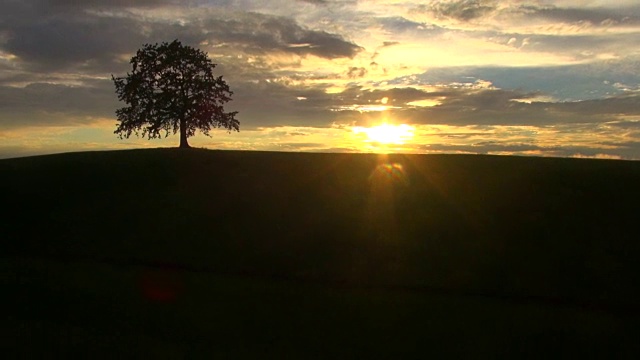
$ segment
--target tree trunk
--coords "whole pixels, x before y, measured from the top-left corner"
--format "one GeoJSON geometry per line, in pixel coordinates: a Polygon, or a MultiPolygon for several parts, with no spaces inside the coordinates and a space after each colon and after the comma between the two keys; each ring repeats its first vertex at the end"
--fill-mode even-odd
{"type": "Polygon", "coordinates": [[[184,118],[180,120],[180,143],[179,147],[182,148],[190,148],[190,145],[188,144],[187,131],[186,121],[184,118]]]}

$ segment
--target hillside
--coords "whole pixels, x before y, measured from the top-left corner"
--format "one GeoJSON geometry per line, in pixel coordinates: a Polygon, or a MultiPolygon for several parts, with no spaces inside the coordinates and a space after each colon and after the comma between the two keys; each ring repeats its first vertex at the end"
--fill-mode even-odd
{"type": "MultiPolygon", "coordinates": [[[[321,299],[307,304],[296,316],[311,316],[315,322],[323,320],[311,313],[327,306],[348,317],[354,305],[382,315],[379,331],[386,331],[426,314],[386,316],[388,302],[403,301],[407,309],[417,309],[422,301],[456,302],[475,301],[461,306],[474,314],[489,310],[489,320],[471,320],[470,328],[478,330],[481,323],[497,321],[503,335],[514,329],[542,334],[569,322],[586,333],[557,344],[544,342],[552,350],[605,336],[608,352],[624,340],[633,318],[637,321],[640,301],[640,243],[637,235],[640,199],[640,162],[468,155],[400,155],[284,153],[159,149],[77,153],[0,160],[0,177],[5,213],[0,222],[3,233],[3,265],[11,274],[4,279],[8,286],[43,287],[47,297],[57,296],[41,271],[57,271],[64,286],[80,291],[94,280],[76,278],[85,266],[107,268],[109,285],[93,292],[126,291],[116,285],[115,269],[140,267],[193,275],[184,281],[205,284],[209,275],[232,289],[247,281],[261,284],[248,286],[257,295],[275,302],[305,298],[299,292],[321,299]],[[522,315],[537,324],[525,330],[508,319],[522,315]],[[572,312],[577,318],[545,313],[540,308],[572,312]],[[518,308],[505,315],[503,307],[534,307],[533,313],[518,308]]],[[[263,311],[275,313],[280,305],[263,305],[263,311]]],[[[280,335],[308,331],[286,328],[280,335]]],[[[333,327],[327,320],[314,332],[333,327]]],[[[18,302],[30,297],[25,293],[13,299],[18,302]]],[[[138,305],[129,305],[117,310],[127,312],[138,305]]],[[[337,348],[345,344],[324,339],[337,348]]],[[[370,329],[372,341],[379,335],[370,329]]],[[[90,300],[77,302],[78,309],[90,300]]],[[[494,344],[490,351],[504,348],[494,344]]]]}

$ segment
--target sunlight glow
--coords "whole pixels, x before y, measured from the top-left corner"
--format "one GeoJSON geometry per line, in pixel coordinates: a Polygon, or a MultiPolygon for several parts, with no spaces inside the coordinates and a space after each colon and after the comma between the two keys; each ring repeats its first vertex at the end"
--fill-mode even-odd
{"type": "Polygon", "coordinates": [[[371,142],[375,142],[383,144],[403,144],[414,136],[415,127],[405,124],[397,125],[385,124],[367,128],[368,127],[353,127],[353,133],[358,134],[364,133],[367,137],[367,141],[371,142]]]}
{"type": "Polygon", "coordinates": [[[442,97],[439,99],[430,99],[420,100],[409,102],[406,104],[410,106],[423,107],[431,107],[435,106],[440,105],[442,104],[442,100],[446,97],[442,97]]]}

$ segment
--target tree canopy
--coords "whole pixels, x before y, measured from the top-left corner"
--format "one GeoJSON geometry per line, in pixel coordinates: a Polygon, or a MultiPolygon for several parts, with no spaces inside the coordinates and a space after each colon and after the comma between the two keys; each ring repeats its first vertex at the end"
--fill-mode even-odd
{"type": "Polygon", "coordinates": [[[202,50],[183,45],[177,39],[170,43],[164,42],[160,44],[145,44],[131,60],[132,70],[126,77],[112,77],[119,100],[129,105],[115,111],[119,122],[114,132],[121,138],[129,138],[131,134],[150,138],[158,138],[180,131],[180,147],[189,147],[188,140],[198,130],[209,136],[209,132],[215,128],[239,131],[239,122],[235,117],[238,112],[225,112],[223,105],[231,100],[233,93],[221,76],[215,77],[212,72],[216,66],[202,50]]]}

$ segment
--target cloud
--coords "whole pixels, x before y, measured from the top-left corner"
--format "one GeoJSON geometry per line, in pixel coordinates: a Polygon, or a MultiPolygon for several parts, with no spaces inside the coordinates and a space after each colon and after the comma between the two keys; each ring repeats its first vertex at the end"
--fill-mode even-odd
{"type": "Polygon", "coordinates": [[[398,33],[415,31],[420,30],[427,28],[434,34],[434,30],[443,30],[438,27],[434,26],[428,26],[423,23],[410,20],[404,17],[398,16],[385,16],[383,17],[378,17],[373,20],[374,23],[379,26],[386,31],[392,33],[398,33]]]}
{"type": "MultiPolygon", "coordinates": [[[[153,7],[171,4],[180,4],[181,2],[177,0],[111,0],[107,1],[101,0],[31,0],[38,5],[48,5],[53,7],[74,8],[81,8],[104,7],[114,8],[125,7],[153,7]]],[[[191,2],[188,0],[186,1],[182,1],[182,3],[186,3],[191,2]]]]}
{"type": "Polygon", "coordinates": [[[236,82],[231,86],[234,93],[233,100],[229,105],[229,110],[238,110],[241,124],[241,130],[248,130],[262,127],[283,126],[287,125],[296,126],[326,127],[330,125],[336,115],[329,110],[330,97],[320,88],[288,86],[272,81],[258,81],[256,82],[236,82]],[[301,101],[297,98],[307,98],[301,101]]]}
{"type": "Polygon", "coordinates": [[[629,53],[627,49],[631,48],[636,41],[634,35],[625,33],[619,34],[614,33],[610,34],[605,34],[594,36],[591,34],[579,34],[563,35],[559,34],[547,35],[535,35],[527,36],[522,45],[521,49],[528,52],[551,53],[562,54],[572,58],[576,62],[590,61],[613,60],[619,59],[629,53]]]}
{"type": "Polygon", "coordinates": [[[611,126],[616,128],[632,130],[640,131],[640,117],[639,119],[631,121],[626,121],[624,120],[620,121],[616,121],[607,123],[608,126],[611,126]]]}
{"type": "Polygon", "coordinates": [[[397,116],[401,118],[407,118],[417,123],[454,124],[458,125],[467,124],[502,125],[534,125],[538,126],[564,124],[587,123],[602,123],[615,120],[622,114],[640,116],[640,96],[636,95],[572,102],[551,103],[543,102],[534,102],[530,103],[515,101],[525,99],[532,94],[523,94],[511,91],[489,90],[482,90],[477,92],[462,94],[456,97],[444,99],[441,105],[425,108],[417,108],[405,110],[397,110],[397,116]]]}
{"type": "Polygon", "coordinates": [[[56,12],[48,14],[26,6],[15,9],[21,16],[0,15],[0,32],[5,33],[6,41],[0,43],[0,50],[16,56],[21,64],[39,72],[70,69],[87,72],[112,72],[122,70],[125,55],[131,55],[143,44],[180,39],[183,43],[196,46],[205,42],[226,46],[228,51],[242,51],[261,54],[275,52],[288,53],[300,56],[312,55],[327,59],[354,57],[362,48],[338,35],[324,31],[308,29],[298,24],[292,19],[254,13],[234,13],[203,10],[183,21],[139,17],[125,11],[117,14],[89,12],[56,12]]]}
{"type": "Polygon", "coordinates": [[[109,0],[107,3],[103,0],[36,0],[36,2],[44,2],[56,6],[77,6],[81,7],[90,6],[103,6],[107,5],[110,7],[129,7],[140,6],[161,5],[173,3],[178,3],[174,0],[109,0]]]}
{"type": "Polygon", "coordinates": [[[415,84],[449,84],[456,83],[471,86],[478,80],[489,81],[497,88],[506,89],[517,89],[524,92],[537,93],[542,93],[557,101],[572,101],[594,99],[625,94],[628,87],[615,86],[622,83],[636,84],[640,83],[640,59],[629,57],[621,60],[602,61],[569,66],[565,65],[547,66],[514,67],[510,66],[489,66],[433,68],[424,73],[415,75],[409,79],[405,78],[397,79],[398,83],[408,82],[415,84]]]}
{"type": "Polygon", "coordinates": [[[595,25],[610,26],[624,24],[636,24],[640,23],[640,18],[637,11],[634,15],[633,8],[628,8],[620,7],[616,9],[606,8],[580,8],[549,6],[524,5],[518,8],[523,13],[529,16],[541,18],[554,22],[573,23],[587,23],[595,25]]]}
{"type": "MultiPolygon", "coordinates": [[[[44,83],[33,83],[24,87],[0,86],[0,129],[7,129],[25,126],[63,126],[89,124],[97,119],[112,118],[115,125],[115,110],[125,105],[117,100],[113,83],[109,80],[93,80],[74,86],[44,83]]],[[[305,126],[326,127],[332,123],[336,114],[330,111],[331,96],[325,94],[321,88],[298,88],[267,81],[251,82],[236,81],[229,84],[234,92],[233,100],[227,106],[230,111],[238,110],[242,131],[268,126],[299,125],[305,126]],[[300,101],[297,97],[307,97],[312,101],[300,101]]]]}
{"type": "Polygon", "coordinates": [[[350,67],[348,71],[347,72],[347,76],[350,78],[360,78],[364,77],[367,73],[367,69],[363,67],[350,67]]]}
{"type": "Polygon", "coordinates": [[[297,1],[309,3],[317,5],[325,5],[329,3],[329,1],[327,0],[297,0],[297,1]]]}
{"type": "Polygon", "coordinates": [[[599,99],[568,102],[542,102],[534,100],[541,94],[491,88],[485,89],[463,88],[441,86],[441,90],[429,92],[412,88],[398,88],[381,91],[366,91],[359,88],[351,88],[339,94],[331,102],[341,114],[337,118],[345,123],[354,123],[361,126],[371,125],[371,122],[380,121],[384,118],[415,124],[472,125],[525,125],[542,126],[562,124],[601,123],[620,120],[621,114],[640,117],[640,94],[626,94],[599,99]],[[364,113],[357,110],[375,103],[384,97],[388,98],[388,111],[364,113]],[[418,102],[422,100],[431,100],[431,106],[411,106],[411,102],[418,102]],[[348,107],[344,105],[361,105],[348,107]]]}
{"type": "Polygon", "coordinates": [[[117,99],[114,94],[113,85],[110,81],[97,81],[93,84],[82,86],[70,86],[42,83],[33,83],[23,88],[4,86],[0,86],[0,128],[14,128],[24,126],[64,126],[74,124],[90,123],[97,118],[115,118],[114,113],[117,106],[117,99]]]}
{"type": "Polygon", "coordinates": [[[290,87],[280,84],[262,82],[258,84],[246,83],[237,88],[235,105],[244,112],[249,126],[295,125],[324,127],[333,122],[344,124],[367,126],[389,119],[393,121],[414,124],[471,125],[516,125],[545,126],[562,124],[611,123],[629,126],[636,123],[630,120],[622,124],[621,116],[640,118],[640,94],[631,93],[603,98],[578,101],[554,102],[535,100],[541,97],[541,93],[499,89],[450,86],[443,85],[427,90],[409,87],[382,89],[367,89],[360,86],[352,86],[339,93],[328,94],[320,87],[290,87]],[[383,106],[387,111],[370,111],[357,110],[383,106]],[[416,106],[412,103],[428,102],[432,106],[416,106]]]}
{"type": "MultiPolygon", "coordinates": [[[[228,105],[230,110],[238,110],[242,128],[247,129],[268,126],[295,126],[328,127],[331,123],[354,124],[365,126],[381,121],[385,117],[395,121],[416,124],[470,125],[525,125],[540,126],[583,123],[609,123],[613,126],[636,126],[635,117],[640,119],[640,94],[628,93],[604,98],[565,102],[537,101],[541,94],[536,92],[452,85],[440,85],[425,89],[410,87],[392,87],[385,89],[368,89],[361,86],[352,86],[338,93],[326,93],[322,86],[298,85],[263,80],[259,81],[237,81],[230,83],[235,99],[228,105]],[[356,111],[370,106],[382,106],[388,109],[382,112],[356,111]],[[432,106],[415,106],[422,101],[432,106]]],[[[94,118],[114,118],[113,112],[123,104],[118,103],[113,91],[113,84],[108,80],[97,80],[78,86],[70,86],[40,83],[21,88],[6,86],[0,86],[0,126],[5,128],[23,125],[50,125],[56,123],[65,124],[70,122],[89,121],[94,118]]]]}
{"type": "Polygon", "coordinates": [[[407,16],[409,20],[439,25],[451,31],[463,31],[468,34],[494,36],[498,34],[519,36],[552,35],[570,35],[583,34],[591,36],[618,33],[624,33],[630,36],[637,32],[640,24],[640,6],[636,4],[610,6],[587,6],[569,1],[563,3],[557,2],[539,2],[472,0],[455,0],[451,1],[434,1],[428,4],[419,5],[409,9],[407,16]]]}
{"type": "Polygon", "coordinates": [[[262,51],[266,52],[277,51],[302,55],[314,55],[326,59],[341,58],[350,58],[356,55],[363,48],[346,40],[341,36],[323,31],[304,28],[291,19],[253,13],[237,14],[230,18],[213,18],[204,20],[202,28],[208,33],[213,43],[228,43],[232,46],[242,46],[247,51],[251,52],[262,51]]]}
{"type": "Polygon", "coordinates": [[[430,13],[437,18],[449,18],[461,21],[469,21],[483,16],[486,14],[496,10],[495,1],[479,0],[455,0],[453,1],[432,1],[428,4],[419,6],[414,10],[430,13]]]}
{"type": "Polygon", "coordinates": [[[27,65],[39,71],[48,71],[68,68],[72,66],[82,68],[98,67],[105,70],[113,66],[118,55],[129,52],[144,40],[140,26],[133,22],[126,19],[109,19],[94,17],[90,17],[83,19],[74,18],[62,19],[44,19],[14,26],[9,31],[11,35],[6,43],[2,46],[4,50],[16,56],[27,65]]]}

